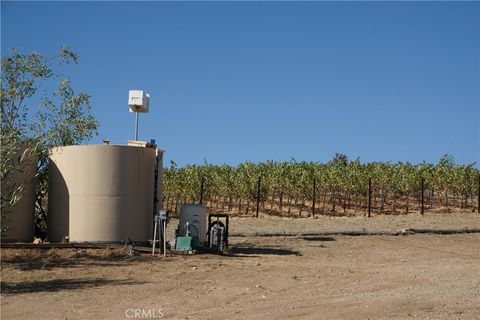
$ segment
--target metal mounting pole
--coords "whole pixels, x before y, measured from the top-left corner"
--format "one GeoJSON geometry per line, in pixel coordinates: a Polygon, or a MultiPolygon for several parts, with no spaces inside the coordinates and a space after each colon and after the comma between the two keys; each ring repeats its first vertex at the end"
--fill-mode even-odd
{"type": "Polygon", "coordinates": [[[135,112],[135,119],[136,117],[135,122],[135,141],[138,141],[138,126],[139,112],[135,112]]]}
{"type": "Polygon", "coordinates": [[[166,232],[167,220],[164,220],[163,223],[163,255],[165,259],[166,257],[166,232]]]}
{"type": "Polygon", "coordinates": [[[155,216],[154,219],[154,234],[153,239],[152,252],[152,256],[156,255],[155,254],[155,247],[157,235],[158,221],[157,216],[155,216]]]}

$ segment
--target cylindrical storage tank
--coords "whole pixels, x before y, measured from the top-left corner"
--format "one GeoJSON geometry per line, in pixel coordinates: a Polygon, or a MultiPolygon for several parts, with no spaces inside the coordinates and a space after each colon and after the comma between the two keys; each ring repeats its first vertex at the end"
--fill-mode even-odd
{"type": "Polygon", "coordinates": [[[7,181],[2,180],[2,192],[9,192],[10,186],[23,186],[23,191],[21,197],[15,205],[8,210],[5,216],[7,220],[5,224],[8,226],[8,230],[2,233],[2,241],[9,242],[32,242],[34,235],[34,228],[36,185],[36,180],[35,178],[37,166],[37,157],[26,149],[23,145],[15,155],[12,163],[15,168],[11,173],[11,177],[7,177],[9,186],[7,186],[7,181]],[[23,157],[22,161],[19,160],[23,157]]]}
{"type": "Polygon", "coordinates": [[[61,242],[67,235],[70,242],[111,242],[124,241],[128,238],[133,241],[142,242],[152,239],[153,219],[154,184],[155,169],[156,149],[132,146],[106,145],[84,145],[61,147],[52,149],[49,158],[49,202],[48,233],[50,242],[61,242]]]}
{"type": "Polygon", "coordinates": [[[179,235],[184,236],[186,232],[185,228],[187,221],[190,225],[194,226],[190,228],[191,234],[193,236],[197,235],[199,239],[200,244],[206,243],[207,239],[207,209],[203,205],[197,204],[187,204],[182,206],[180,210],[179,223],[179,235]],[[195,233],[198,231],[198,234],[195,233]]]}

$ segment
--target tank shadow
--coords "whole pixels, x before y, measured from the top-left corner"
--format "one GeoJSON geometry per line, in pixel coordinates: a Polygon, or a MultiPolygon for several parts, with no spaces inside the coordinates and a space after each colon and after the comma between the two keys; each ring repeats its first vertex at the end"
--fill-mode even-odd
{"type": "Polygon", "coordinates": [[[43,292],[52,292],[96,287],[108,285],[124,285],[141,284],[141,282],[128,280],[118,280],[96,279],[52,279],[54,280],[36,281],[28,281],[16,283],[1,282],[1,290],[2,294],[9,295],[43,292]]]}
{"type": "Polygon", "coordinates": [[[245,246],[234,246],[230,247],[229,252],[229,256],[248,255],[248,256],[255,255],[259,256],[264,255],[284,255],[301,256],[302,254],[298,251],[285,248],[271,247],[246,246],[245,246]]]}
{"type": "Polygon", "coordinates": [[[304,239],[302,240],[311,241],[336,241],[335,238],[326,236],[306,236],[302,238],[304,239]]]}
{"type": "Polygon", "coordinates": [[[8,267],[24,271],[35,270],[50,270],[58,268],[76,268],[99,267],[104,267],[109,268],[113,266],[122,266],[136,263],[152,259],[150,255],[140,255],[132,257],[128,256],[126,251],[112,251],[114,252],[105,251],[102,255],[98,254],[93,254],[83,250],[78,250],[68,253],[57,250],[58,252],[50,250],[44,251],[37,250],[25,254],[2,256],[2,267],[8,267]]]}
{"type": "Polygon", "coordinates": [[[50,241],[57,242],[62,242],[65,237],[69,235],[69,222],[70,216],[69,212],[70,206],[70,197],[68,187],[62,173],[55,163],[54,161],[49,161],[49,165],[48,169],[50,182],[49,181],[48,202],[48,211],[49,213],[46,218],[47,232],[43,236],[43,237],[47,236],[50,241]]]}

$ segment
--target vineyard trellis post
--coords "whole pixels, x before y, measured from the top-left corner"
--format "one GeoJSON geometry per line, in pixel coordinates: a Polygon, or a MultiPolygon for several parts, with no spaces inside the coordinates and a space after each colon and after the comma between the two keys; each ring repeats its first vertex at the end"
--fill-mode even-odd
{"type": "Polygon", "coordinates": [[[200,202],[199,200],[200,205],[203,205],[203,201],[204,187],[204,179],[203,175],[201,179],[200,194],[200,202]]]}
{"type": "Polygon", "coordinates": [[[256,218],[258,218],[259,214],[260,197],[261,180],[261,177],[258,178],[257,191],[257,197],[256,202],[257,200],[256,207],[256,218]]]}
{"type": "Polygon", "coordinates": [[[312,201],[312,217],[315,217],[315,213],[316,197],[316,179],[314,176],[313,180],[313,184],[312,201]]]}
{"type": "Polygon", "coordinates": [[[479,173],[478,180],[478,192],[477,207],[477,212],[480,213],[480,175],[479,173]]]}
{"type": "Polygon", "coordinates": [[[421,178],[421,215],[424,215],[424,180],[425,180],[423,176],[421,178]]]}
{"type": "Polygon", "coordinates": [[[371,215],[371,206],[372,190],[372,182],[370,177],[368,180],[368,216],[370,219],[371,215]]]}

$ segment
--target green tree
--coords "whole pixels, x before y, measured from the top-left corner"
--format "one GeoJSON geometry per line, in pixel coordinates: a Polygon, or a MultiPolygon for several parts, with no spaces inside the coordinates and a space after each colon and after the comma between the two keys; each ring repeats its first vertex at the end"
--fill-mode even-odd
{"type": "MultiPolygon", "coordinates": [[[[71,86],[69,79],[64,77],[60,72],[60,66],[71,63],[77,63],[78,59],[77,54],[63,46],[57,55],[47,57],[35,52],[28,54],[23,54],[14,49],[10,55],[2,57],[1,64],[1,89],[0,93],[1,109],[2,146],[7,144],[6,136],[4,137],[3,132],[11,132],[16,136],[11,138],[15,145],[14,150],[19,150],[22,145],[30,149],[35,149],[38,160],[37,185],[37,217],[41,222],[41,228],[45,229],[45,219],[46,211],[43,205],[43,198],[47,192],[47,165],[48,151],[51,147],[78,144],[88,140],[97,132],[98,123],[90,113],[90,96],[83,92],[75,93],[71,86]],[[56,82],[58,87],[53,93],[41,88],[53,87],[56,82]]],[[[2,157],[2,169],[5,161],[10,161],[11,159],[2,157]]],[[[2,208],[4,202],[12,201],[2,197],[2,208]]]]}

